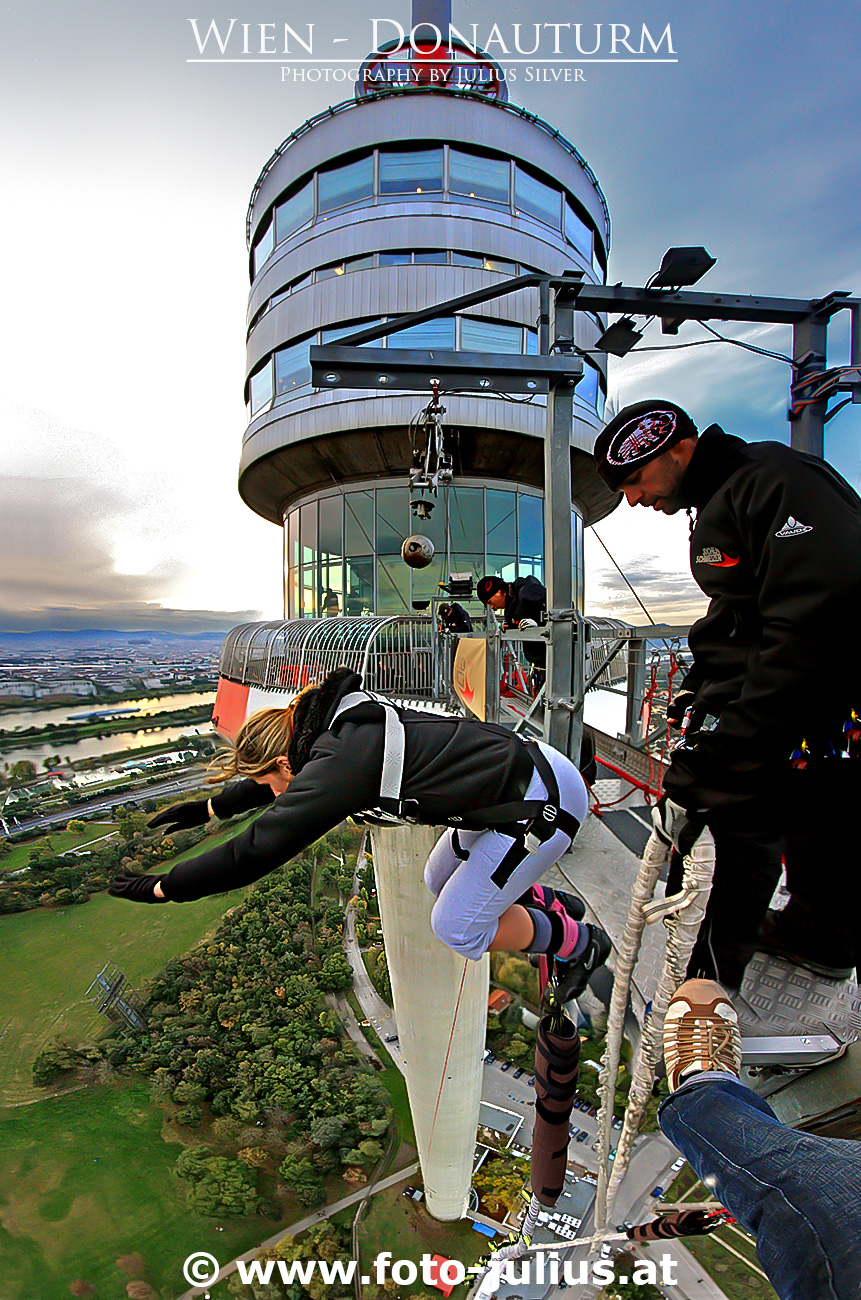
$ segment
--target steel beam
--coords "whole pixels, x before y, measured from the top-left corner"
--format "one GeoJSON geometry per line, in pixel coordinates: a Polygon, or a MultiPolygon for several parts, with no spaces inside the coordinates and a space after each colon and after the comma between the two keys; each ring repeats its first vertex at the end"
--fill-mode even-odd
{"type": "MultiPolygon", "coordinates": [[[[583,635],[574,638],[574,627],[552,618],[554,612],[571,609],[573,605],[573,526],[571,504],[571,468],[570,455],[575,385],[583,374],[580,360],[580,373],[553,387],[548,394],[544,460],[545,577],[546,582],[549,638],[547,661],[545,736],[548,743],[574,761],[578,760],[582,730],[582,700],[574,701],[575,675],[582,685],[583,672],[575,673],[575,655],[584,655],[583,635]],[[581,705],[580,710],[571,709],[578,701],[581,705]]],[[[551,304],[550,332],[541,329],[541,339],[570,340],[574,333],[574,302],[571,290],[559,290],[551,304]]]]}
{"type": "Polygon", "coordinates": [[[809,1068],[827,1061],[840,1054],[842,1045],[833,1035],[827,1033],[821,1035],[750,1037],[742,1038],[742,1065],[747,1066],[793,1066],[809,1068]]]}
{"type": "MultiPolygon", "coordinates": [[[[793,405],[806,401],[806,391],[813,391],[820,381],[814,378],[826,369],[828,317],[824,315],[810,315],[793,326],[793,357],[796,367],[791,393],[793,405]]],[[[797,414],[791,412],[791,447],[822,459],[824,455],[824,426],[829,396],[826,392],[821,398],[806,405],[799,406],[797,414]]]]}
{"type": "Polygon", "coordinates": [[[466,388],[478,391],[535,394],[547,394],[558,384],[575,385],[583,374],[583,361],[575,356],[541,356],[472,353],[460,351],[358,348],[340,343],[311,346],[312,385],[322,389],[357,388],[392,391],[408,389],[427,390],[431,377],[440,379],[440,392],[466,388]]]}
{"type": "Polygon", "coordinates": [[[619,285],[598,285],[584,282],[576,292],[578,309],[599,312],[647,315],[685,320],[703,320],[707,319],[794,324],[823,313],[828,316],[844,308],[851,309],[855,299],[833,295],[827,299],[807,300],[723,293],[719,294],[685,291],[672,292],[619,285]]]}

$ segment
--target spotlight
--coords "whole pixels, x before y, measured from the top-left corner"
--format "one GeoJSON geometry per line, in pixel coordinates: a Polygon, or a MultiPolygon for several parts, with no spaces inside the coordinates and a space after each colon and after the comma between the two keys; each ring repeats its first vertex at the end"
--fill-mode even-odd
{"type": "Polygon", "coordinates": [[[632,318],[628,317],[623,317],[609,326],[594,345],[596,349],[608,352],[619,357],[625,356],[643,337],[642,331],[638,331],[632,318]]]}
{"type": "Polygon", "coordinates": [[[679,288],[696,284],[716,263],[716,259],[711,257],[705,248],[701,246],[671,248],[664,254],[660,268],[650,281],[648,287],[653,288],[679,288]]]}

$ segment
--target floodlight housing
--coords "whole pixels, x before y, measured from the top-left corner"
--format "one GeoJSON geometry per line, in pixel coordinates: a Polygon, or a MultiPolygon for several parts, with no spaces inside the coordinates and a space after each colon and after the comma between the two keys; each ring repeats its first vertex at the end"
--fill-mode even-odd
{"type": "Polygon", "coordinates": [[[649,288],[679,288],[696,284],[716,263],[716,259],[711,257],[703,246],[674,247],[667,250],[663,257],[660,268],[649,282],[649,288]]]}
{"type": "Polygon", "coordinates": [[[624,317],[610,325],[607,329],[594,344],[595,349],[608,352],[619,357],[625,356],[643,337],[643,332],[636,329],[635,323],[631,317],[624,317]]]}

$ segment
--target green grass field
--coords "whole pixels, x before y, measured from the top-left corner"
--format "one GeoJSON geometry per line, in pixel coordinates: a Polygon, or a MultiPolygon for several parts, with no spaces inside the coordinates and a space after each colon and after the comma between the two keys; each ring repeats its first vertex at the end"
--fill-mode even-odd
{"type": "Polygon", "coordinates": [[[0,860],[0,874],[7,874],[27,865],[31,853],[37,846],[42,848],[49,839],[54,853],[62,853],[69,849],[76,848],[101,838],[117,829],[113,822],[97,823],[86,824],[86,829],[81,832],[71,832],[64,830],[53,832],[49,836],[36,839],[17,845],[0,860]]]}
{"type": "MultiPolygon", "coordinates": [[[[183,905],[141,906],[114,899],[105,893],[96,895],[86,904],[61,908],[41,908],[0,918],[0,986],[4,991],[0,1013],[0,1105],[14,1105],[46,1095],[31,1085],[31,1063],[44,1043],[58,1035],[74,1041],[94,1038],[107,1024],[84,995],[104,962],[113,960],[134,986],[155,974],[170,958],[188,951],[216,929],[225,910],[243,900],[245,889],[183,905]]],[[[210,837],[181,857],[194,856],[219,841],[210,837]]]]}
{"type": "MultiPolygon", "coordinates": [[[[375,1257],[380,1251],[391,1251],[395,1260],[411,1260],[418,1266],[423,1254],[439,1254],[460,1260],[466,1267],[474,1263],[487,1248],[487,1238],[475,1232],[466,1220],[444,1223],[432,1218],[424,1207],[402,1197],[403,1187],[395,1187],[376,1193],[362,1219],[359,1231],[360,1261],[364,1272],[369,1272],[375,1257]]],[[[399,1286],[399,1294],[437,1293],[422,1280],[420,1271],[416,1282],[409,1286],[399,1286]]]]}
{"type": "Polygon", "coordinates": [[[182,1263],[191,1252],[205,1250],[224,1260],[246,1250],[277,1228],[263,1219],[217,1220],[199,1218],[186,1208],[182,1183],[170,1172],[181,1147],[161,1140],[163,1113],[149,1101],[147,1083],[135,1081],[89,1089],[0,1112],[0,1293],[4,1300],[61,1300],[77,1277],[95,1286],[95,1300],[122,1300],[129,1277],[117,1268],[116,1258],[138,1252],[148,1262],[147,1278],[166,1300],[183,1292],[182,1263]]]}

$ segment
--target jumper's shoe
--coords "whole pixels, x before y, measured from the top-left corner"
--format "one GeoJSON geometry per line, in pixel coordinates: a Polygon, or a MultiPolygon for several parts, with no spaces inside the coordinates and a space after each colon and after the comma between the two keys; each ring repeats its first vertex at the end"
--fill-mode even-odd
{"type": "Polygon", "coordinates": [[[664,1021],[663,1034],[664,1055],[670,1091],[674,1091],[689,1077],[703,1071],[724,1071],[738,1076],[742,1058],[741,1041],[735,1009],[720,985],[711,980],[691,979],[682,984],[670,1000],[664,1021]]]}
{"type": "Polygon", "coordinates": [[[545,1001],[562,1005],[580,996],[586,988],[592,974],[605,963],[612,950],[611,940],[605,931],[592,924],[585,924],[588,938],[585,950],[575,957],[565,958],[563,949],[555,954],[549,980],[543,985],[545,1001]]]}
{"type": "Polygon", "coordinates": [[[814,916],[804,903],[792,898],[783,910],[768,910],[757,943],[757,949],[831,980],[844,980],[851,977],[855,968],[853,956],[841,943],[822,933],[822,921],[814,916]]]}

